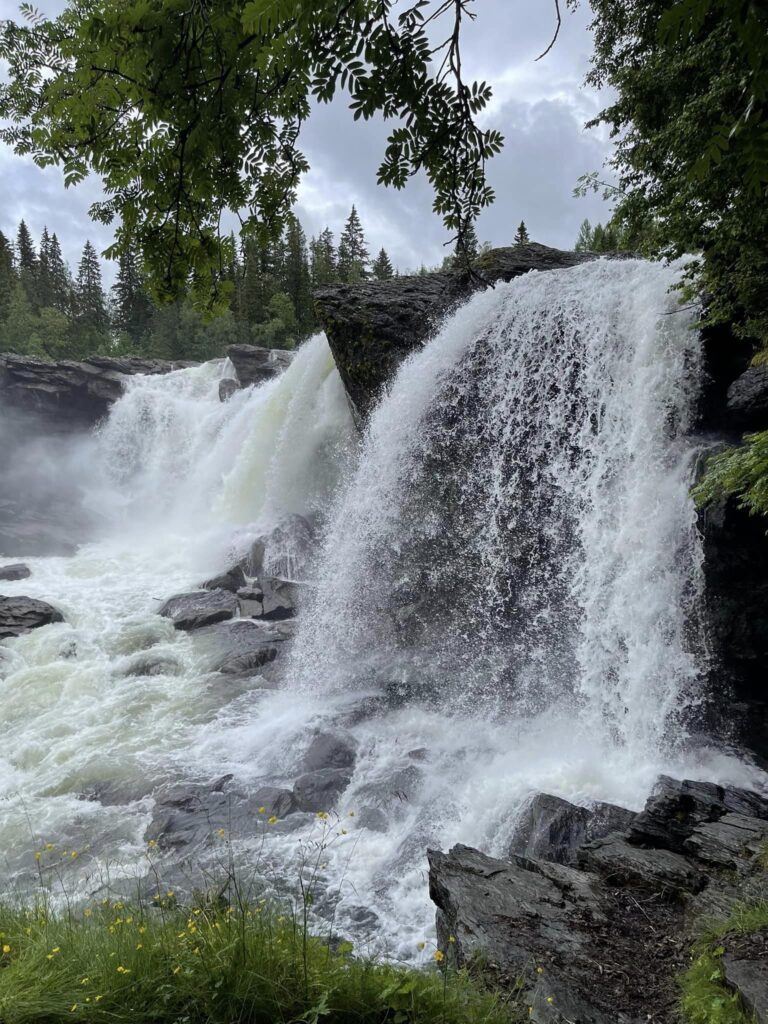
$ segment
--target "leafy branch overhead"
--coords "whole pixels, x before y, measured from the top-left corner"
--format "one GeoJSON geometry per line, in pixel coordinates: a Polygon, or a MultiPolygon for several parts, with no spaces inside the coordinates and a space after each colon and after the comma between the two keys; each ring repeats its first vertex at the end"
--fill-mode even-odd
{"type": "Polygon", "coordinates": [[[486,179],[486,162],[503,147],[502,135],[477,121],[492,95],[487,83],[464,81],[460,29],[473,15],[474,0],[152,0],[70,0],[64,14],[51,21],[24,4],[25,23],[5,22],[0,29],[0,58],[9,64],[9,82],[0,86],[0,116],[10,121],[0,138],[41,165],[60,164],[68,184],[77,184],[93,169],[103,179],[106,198],[91,209],[98,221],[118,224],[110,257],[138,244],[153,288],[162,295],[178,295],[191,275],[198,300],[224,302],[219,280],[228,255],[219,228],[225,210],[238,214],[245,235],[274,239],[285,221],[308,163],[299,146],[301,131],[316,102],[329,102],[339,91],[347,92],[354,117],[368,119],[378,112],[394,124],[378,172],[378,182],[401,189],[412,175],[423,169],[434,190],[434,209],[456,235],[495,197],[486,179]]]}

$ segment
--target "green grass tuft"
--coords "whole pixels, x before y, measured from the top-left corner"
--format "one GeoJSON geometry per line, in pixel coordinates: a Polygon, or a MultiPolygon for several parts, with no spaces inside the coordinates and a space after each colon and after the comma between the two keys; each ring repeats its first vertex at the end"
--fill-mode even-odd
{"type": "Polygon", "coordinates": [[[77,1024],[81,1022],[128,1024],[272,1024],[293,1022],[339,1024],[505,1024],[520,1018],[518,1008],[479,988],[467,974],[448,970],[441,961],[429,970],[418,971],[353,956],[350,945],[331,943],[307,933],[301,918],[281,913],[264,900],[234,907],[202,905],[184,910],[170,893],[158,906],[131,906],[121,901],[105,901],[72,915],[50,913],[44,904],[32,909],[0,908],[0,1020],[5,1024],[77,1024]]]}
{"type": "Polygon", "coordinates": [[[725,951],[724,940],[728,934],[748,934],[768,927],[768,902],[740,907],[726,920],[710,924],[694,950],[694,962],[681,978],[682,999],[681,1004],[685,1019],[692,1024],[754,1024],[754,1016],[746,1011],[737,993],[733,992],[725,983],[721,960],[725,951]]]}

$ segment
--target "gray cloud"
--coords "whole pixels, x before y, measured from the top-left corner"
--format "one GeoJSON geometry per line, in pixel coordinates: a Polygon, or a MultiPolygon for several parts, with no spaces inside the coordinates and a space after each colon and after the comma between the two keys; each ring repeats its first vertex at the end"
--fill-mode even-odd
{"type": "MultiPolygon", "coordinates": [[[[480,217],[477,234],[496,245],[509,242],[520,220],[524,218],[533,238],[548,244],[570,248],[583,218],[604,219],[609,212],[600,198],[573,199],[572,190],[578,175],[601,166],[610,147],[603,135],[583,130],[584,123],[599,107],[599,98],[582,87],[591,48],[588,7],[566,17],[556,47],[543,61],[534,61],[550,40],[554,25],[554,5],[536,0],[483,0],[477,4],[477,21],[466,26],[464,47],[467,76],[486,79],[494,88],[494,98],[485,119],[505,133],[506,147],[490,166],[489,173],[498,202],[480,217]]],[[[300,191],[298,213],[309,235],[329,226],[338,232],[354,201],[360,211],[372,251],[383,245],[402,270],[441,262],[446,234],[439,218],[431,212],[432,194],[426,181],[417,177],[401,193],[376,186],[375,177],[389,129],[381,119],[355,123],[342,98],[317,110],[305,130],[303,145],[312,167],[300,191]]],[[[102,250],[111,242],[111,230],[88,219],[88,207],[100,196],[99,181],[92,177],[75,189],[65,190],[59,169],[42,170],[0,146],[0,230],[11,235],[23,216],[36,238],[45,226],[58,234],[70,265],[75,265],[86,237],[102,250]]],[[[60,0],[45,0],[39,5],[50,14],[61,8],[60,0]]],[[[16,4],[0,0],[0,17],[12,16],[16,4]]]]}

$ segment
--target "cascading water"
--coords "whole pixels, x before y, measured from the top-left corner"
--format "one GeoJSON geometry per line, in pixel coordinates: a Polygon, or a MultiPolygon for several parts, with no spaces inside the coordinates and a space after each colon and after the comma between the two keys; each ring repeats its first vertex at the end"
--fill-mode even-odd
{"type": "MultiPolygon", "coordinates": [[[[424,850],[461,841],[498,855],[507,853],[521,806],[538,789],[585,804],[597,798],[637,808],[660,772],[748,784],[755,770],[689,737],[702,692],[706,650],[697,619],[701,557],[689,492],[695,451],[687,435],[699,386],[698,339],[669,293],[675,270],[638,261],[600,261],[565,271],[533,274],[475,297],[400,369],[355,451],[346,400],[323,337],[311,340],[282,378],[218,403],[219,365],[134,381],[99,434],[100,468],[89,480],[88,499],[106,518],[105,539],[83,548],[74,559],[35,559],[32,578],[5,591],[43,597],[61,607],[68,621],[11,642],[3,684],[1,847],[23,850],[31,819],[39,836],[138,857],[156,783],[166,779],[209,780],[231,772],[242,785],[293,785],[317,729],[345,729],[357,746],[357,758],[338,810],[348,823],[327,852],[327,886],[338,927],[407,958],[431,927],[424,850]],[[312,574],[314,587],[276,690],[254,676],[233,687],[201,673],[193,640],[154,615],[160,600],[218,570],[288,512],[325,518],[325,539],[312,574]],[[167,672],[143,676],[135,661],[148,648],[166,660],[167,672]]],[[[298,814],[268,833],[269,858],[290,876],[300,843],[312,835],[312,817],[298,814]]],[[[236,853],[247,862],[255,845],[236,839],[236,853]]]]}

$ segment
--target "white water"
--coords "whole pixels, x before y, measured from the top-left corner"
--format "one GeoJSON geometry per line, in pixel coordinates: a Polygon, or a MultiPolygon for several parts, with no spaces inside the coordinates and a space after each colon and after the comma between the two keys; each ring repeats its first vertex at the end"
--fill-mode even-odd
{"type": "MultiPolygon", "coordinates": [[[[54,602],[68,621],[9,643],[0,731],[0,842],[13,872],[29,857],[29,833],[60,843],[110,851],[126,865],[139,858],[155,785],[166,779],[211,779],[231,771],[242,783],[292,784],[313,729],[343,726],[359,741],[357,765],[339,812],[356,811],[327,855],[329,883],[342,886],[337,922],[405,957],[431,928],[424,849],[462,841],[504,855],[521,805],[532,791],[543,790],[583,803],[599,799],[639,808],[660,772],[748,784],[757,774],[738,760],[692,739],[706,656],[695,613],[700,584],[700,552],[689,491],[694,453],[686,434],[699,384],[697,337],[668,294],[675,272],[661,266],[629,261],[593,263],[573,270],[526,277],[476,297],[403,366],[372,419],[356,459],[346,401],[323,337],[312,339],[281,379],[218,403],[219,364],[135,381],[102,430],[88,499],[106,518],[105,537],[70,559],[32,559],[33,578],[3,588],[54,602]],[[281,689],[269,693],[248,679],[234,689],[199,673],[193,640],[154,615],[160,600],[223,568],[256,535],[292,511],[315,516],[333,508],[316,572],[317,602],[303,617],[281,689]],[[164,676],[124,676],[124,670],[150,645],[174,667],[164,676]],[[108,782],[129,806],[77,799],[92,786],[102,793],[108,782]],[[376,808],[385,833],[358,826],[376,808]],[[360,906],[375,911],[378,921],[360,921],[360,906]]],[[[270,837],[273,858],[288,862],[310,826],[270,837]]]]}

